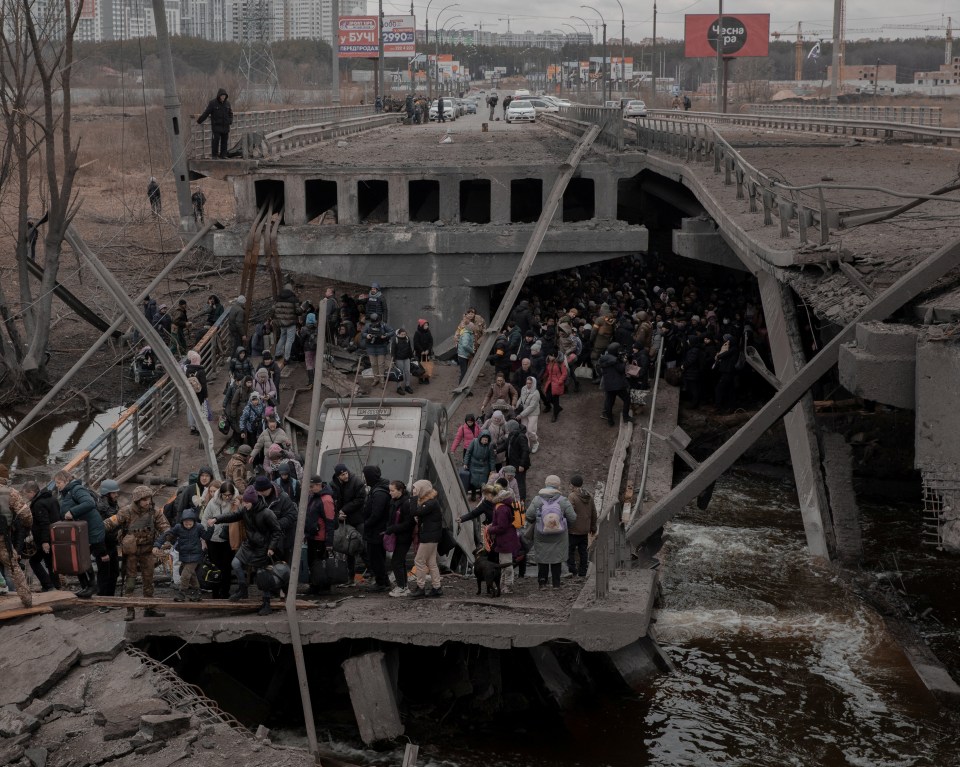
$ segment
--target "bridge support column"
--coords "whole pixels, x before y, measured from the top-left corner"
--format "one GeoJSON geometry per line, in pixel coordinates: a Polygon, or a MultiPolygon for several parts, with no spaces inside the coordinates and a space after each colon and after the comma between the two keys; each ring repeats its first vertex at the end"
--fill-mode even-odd
{"type": "Polygon", "coordinates": [[[617,177],[608,174],[600,176],[589,176],[594,182],[594,219],[607,220],[617,220],[617,177]]]}
{"type": "Polygon", "coordinates": [[[388,223],[405,224],[409,223],[409,180],[405,177],[391,177],[388,182],[389,188],[388,223]]]}
{"type": "MultiPolygon", "coordinates": [[[[821,467],[821,458],[818,438],[819,428],[816,420],[812,393],[808,392],[784,417],[786,432],[808,548],[812,555],[829,560],[834,550],[834,537],[827,493],[821,467]]],[[[790,288],[779,282],[776,277],[761,270],[757,275],[776,373],[781,381],[788,381],[804,366],[804,356],[790,288]]]]}
{"type": "Polygon", "coordinates": [[[303,175],[289,175],[283,178],[284,188],[284,225],[302,225],[307,223],[306,214],[305,184],[303,175]]]}
{"type": "Polygon", "coordinates": [[[441,176],[439,179],[439,216],[440,220],[446,223],[459,223],[460,219],[460,197],[459,178],[451,176],[441,176]]]}
{"type": "Polygon", "coordinates": [[[439,285],[416,287],[389,287],[385,292],[388,302],[388,321],[393,328],[404,327],[411,337],[417,326],[417,320],[422,318],[429,320],[435,340],[440,341],[452,334],[467,308],[474,307],[486,321],[490,320],[490,309],[489,288],[469,285],[439,285]]]}
{"type": "Polygon", "coordinates": [[[511,180],[509,176],[503,175],[491,176],[491,223],[496,224],[508,224],[511,220],[511,180]]]}
{"type": "Polygon", "coordinates": [[[338,181],[337,188],[337,202],[338,214],[337,218],[338,224],[359,224],[359,212],[356,180],[351,177],[346,177],[342,181],[338,181]]]}

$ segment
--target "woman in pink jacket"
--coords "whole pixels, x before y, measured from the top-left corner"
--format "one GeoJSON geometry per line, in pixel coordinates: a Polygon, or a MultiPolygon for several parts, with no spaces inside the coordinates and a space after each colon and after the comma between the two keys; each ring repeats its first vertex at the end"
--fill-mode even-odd
{"type": "Polygon", "coordinates": [[[466,414],[465,421],[458,429],[453,443],[451,447],[451,453],[455,453],[458,447],[462,447],[463,451],[462,459],[465,460],[466,452],[473,440],[479,436],[481,429],[473,414],[466,414]]]}
{"type": "Polygon", "coordinates": [[[543,380],[543,389],[545,406],[545,412],[553,411],[552,422],[556,422],[562,409],[560,403],[560,397],[564,391],[567,374],[566,366],[562,361],[558,361],[555,355],[548,355],[543,380]]]}

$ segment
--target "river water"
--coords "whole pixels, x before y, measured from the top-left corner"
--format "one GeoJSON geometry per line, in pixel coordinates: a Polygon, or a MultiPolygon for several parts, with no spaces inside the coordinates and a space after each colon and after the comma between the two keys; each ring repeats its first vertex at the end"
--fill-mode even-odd
{"type": "MultiPolygon", "coordinates": [[[[112,408],[109,412],[92,414],[88,417],[55,414],[49,414],[38,419],[0,453],[0,462],[12,468],[21,469],[43,466],[68,459],[79,450],[85,448],[117,419],[121,408],[112,408]]],[[[17,415],[5,414],[0,417],[0,439],[20,420],[17,415]]]]}
{"type": "MultiPolygon", "coordinates": [[[[661,677],[638,695],[602,699],[567,716],[563,727],[514,727],[498,735],[468,736],[454,747],[442,742],[425,747],[420,764],[501,767],[691,765],[900,767],[960,765],[960,729],[926,691],[872,609],[862,603],[843,578],[816,566],[807,555],[793,482],[734,473],[719,481],[708,511],[687,511],[666,529],[662,572],[662,604],[653,630],[678,670],[661,677]]],[[[366,756],[379,764],[399,764],[399,753],[366,756]]]]}

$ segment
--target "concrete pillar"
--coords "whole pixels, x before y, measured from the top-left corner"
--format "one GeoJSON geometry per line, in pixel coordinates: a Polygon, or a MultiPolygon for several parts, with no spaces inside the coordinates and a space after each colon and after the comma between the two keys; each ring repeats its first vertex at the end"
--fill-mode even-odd
{"type": "Polygon", "coordinates": [[[409,223],[409,179],[403,176],[388,178],[388,219],[389,223],[404,224],[409,223]]]}
{"type": "MultiPolygon", "coordinates": [[[[541,175],[542,182],[541,205],[541,209],[545,206],[555,183],[558,174],[554,172],[548,172],[541,175]]],[[[557,206],[554,215],[551,222],[556,225],[562,225],[563,221],[563,202],[562,197],[560,202],[557,206]]]]}
{"type": "Polygon", "coordinates": [[[594,183],[595,207],[594,218],[602,220],[617,220],[617,184],[618,178],[608,173],[608,174],[585,176],[593,179],[594,183]]]}
{"type": "Polygon", "coordinates": [[[505,224],[510,223],[511,189],[511,178],[506,175],[491,176],[491,224],[505,224]]]}
{"type": "Polygon", "coordinates": [[[305,177],[301,174],[288,175],[283,178],[284,188],[284,225],[302,225],[307,223],[306,214],[305,183],[305,177]]]}
{"type": "Polygon", "coordinates": [[[342,663],[351,701],[362,740],[367,744],[371,744],[391,740],[403,734],[404,728],[400,718],[396,697],[396,692],[391,680],[384,653],[377,651],[373,651],[349,658],[342,663]]]}
{"type": "Polygon", "coordinates": [[[439,179],[439,216],[440,220],[446,223],[459,223],[460,219],[460,190],[459,185],[460,181],[459,177],[443,175],[439,179]]]}
{"type": "MultiPolygon", "coordinates": [[[[835,545],[827,493],[821,468],[821,459],[818,441],[819,427],[816,421],[813,397],[809,391],[784,417],[784,421],[808,548],[813,556],[830,559],[835,545]]],[[[791,379],[804,364],[802,342],[796,320],[791,290],[770,274],[761,270],[757,275],[776,373],[782,382],[791,379]]]]}
{"type": "Polygon", "coordinates": [[[743,263],[722,237],[714,221],[707,217],[682,218],[681,228],[672,231],[672,249],[677,255],[696,260],[742,271],[747,270],[743,263]]]}
{"type": "Polygon", "coordinates": [[[655,677],[666,671],[672,671],[674,666],[652,638],[648,636],[640,639],[616,651],[607,653],[607,657],[624,682],[630,689],[637,691],[644,687],[655,677]]]}
{"type": "Polygon", "coordinates": [[[574,702],[576,688],[572,679],[564,672],[552,650],[545,645],[530,648],[529,653],[540,676],[549,694],[562,711],[571,708],[574,702]]]}
{"type": "Polygon", "coordinates": [[[824,457],[823,464],[825,479],[828,491],[835,538],[837,557],[846,564],[857,564],[863,555],[862,536],[859,513],[852,477],[852,449],[842,434],[824,431],[821,436],[821,443],[824,457]]]}
{"type": "Polygon", "coordinates": [[[357,187],[357,181],[355,177],[341,177],[337,179],[338,221],[339,224],[359,224],[359,217],[357,187]]]}
{"type": "Polygon", "coordinates": [[[490,317],[489,287],[469,285],[438,285],[418,287],[390,287],[384,290],[388,305],[388,321],[393,328],[404,327],[411,336],[417,326],[418,319],[428,319],[435,341],[439,342],[453,334],[466,309],[472,305],[489,323],[490,317]]]}
{"type": "Polygon", "coordinates": [[[238,176],[230,177],[233,185],[236,204],[236,215],[238,221],[253,221],[257,212],[255,187],[253,176],[238,176]]]}

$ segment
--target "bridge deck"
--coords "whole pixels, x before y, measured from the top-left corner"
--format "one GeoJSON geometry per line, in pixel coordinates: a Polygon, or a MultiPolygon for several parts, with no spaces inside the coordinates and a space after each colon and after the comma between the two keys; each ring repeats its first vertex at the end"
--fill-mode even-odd
{"type": "MultiPolygon", "coordinates": [[[[307,167],[359,170],[369,167],[380,173],[415,167],[430,169],[447,166],[524,165],[556,165],[564,161],[576,140],[540,124],[510,124],[487,121],[485,114],[463,116],[452,122],[405,126],[400,124],[364,132],[342,139],[327,141],[261,164],[262,168],[300,169],[307,167]],[[439,143],[449,134],[451,143],[439,143]],[[486,122],[489,130],[483,133],[481,125],[486,122]]],[[[591,148],[584,159],[602,152],[601,148],[591,148]]]]}
{"type": "MultiPolygon", "coordinates": [[[[347,596],[335,609],[307,610],[302,613],[303,642],[314,644],[361,638],[433,646],[449,641],[470,643],[497,649],[534,646],[553,640],[574,641],[586,650],[614,651],[647,634],[658,579],[655,571],[640,569],[617,574],[612,578],[610,596],[598,603],[592,574],[586,581],[565,578],[561,589],[538,589],[535,565],[531,565],[524,579],[517,579],[513,593],[496,599],[476,595],[476,580],[455,575],[443,576],[443,598],[414,601],[390,598],[384,594],[366,594],[358,587],[339,587],[321,601],[334,603],[347,596]]],[[[565,398],[563,417],[554,424],[545,416],[540,423],[541,448],[534,457],[528,480],[528,497],[534,496],[547,474],[583,474],[590,484],[606,477],[617,433],[596,417],[602,405],[602,394],[586,380],[581,393],[565,398]],[[591,447],[571,451],[572,440],[591,447]]],[[[135,640],[151,636],[176,636],[193,643],[226,642],[254,635],[289,641],[287,620],[281,609],[266,618],[218,611],[198,618],[196,611],[180,611],[170,602],[165,618],[141,618],[127,625],[127,638],[135,640]]],[[[184,418],[173,421],[145,448],[149,451],[167,443],[181,446],[180,480],[205,461],[197,447],[197,438],[189,435],[184,418]]],[[[305,389],[294,398],[294,390],[307,382],[300,363],[286,368],[280,401],[298,421],[308,418],[309,395],[305,389]]],[[[673,457],[671,451],[655,441],[648,488],[655,499],[671,487],[673,457]]],[[[456,380],[457,366],[438,364],[430,386],[418,386],[415,396],[446,402],[456,380]]],[[[677,422],[678,390],[663,385],[658,400],[657,433],[671,433],[677,422]]],[[[450,420],[451,437],[467,412],[476,412],[492,374],[488,368],[475,388],[476,394],[450,420]]],[[[644,431],[634,429],[633,456],[642,455],[644,431]]],[[[211,392],[219,391],[226,372],[222,370],[210,385],[211,392]]],[[[629,478],[636,482],[640,469],[634,465],[629,478]]],[[[157,497],[161,503],[172,490],[165,488],[157,497]]],[[[158,467],[156,474],[170,473],[158,467]]],[[[135,482],[123,487],[129,492],[135,482]]],[[[392,386],[385,395],[394,395],[392,386]]]]}

